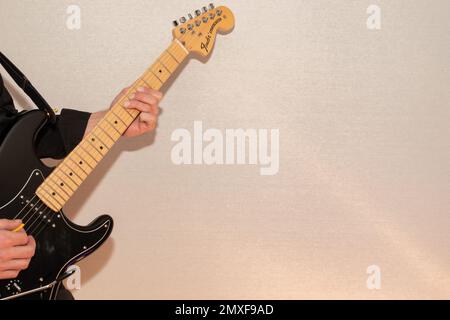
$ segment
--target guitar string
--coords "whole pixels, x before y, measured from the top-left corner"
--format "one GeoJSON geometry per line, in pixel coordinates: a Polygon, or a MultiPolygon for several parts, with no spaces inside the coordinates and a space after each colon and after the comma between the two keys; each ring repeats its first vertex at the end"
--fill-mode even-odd
{"type": "MultiPolygon", "coordinates": [[[[29,218],[30,219],[26,220],[27,216],[31,213],[29,212],[37,211],[38,213],[38,218],[39,216],[39,210],[43,207],[41,206],[45,205],[38,197],[38,199],[34,204],[32,200],[31,200],[24,206],[20,212],[16,215],[14,219],[21,219],[23,224],[25,225],[25,230],[34,224],[34,221],[30,226],[29,222],[33,219],[36,214],[37,213],[32,214],[29,218]],[[24,216],[20,217],[20,213],[27,207],[30,207],[26,214],[24,216]],[[41,202],[41,204],[37,208],[38,203],[41,202]]],[[[31,198],[33,199],[37,196],[36,195],[31,198]]]]}
{"type": "MultiPolygon", "coordinates": [[[[19,212],[14,218],[14,219],[18,219],[18,217],[23,210],[28,207],[28,204],[26,204],[19,212]]],[[[30,202],[34,200],[33,199],[36,197],[36,194],[31,198],[30,202]]]]}
{"type": "Polygon", "coordinates": [[[34,215],[34,214],[31,215],[27,221],[26,220],[27,217],[30,212],[36,211],[36,207],[38,212],[40,208],[41,208],[44,203],[39,199],[38,200],[36,203],[28,205],[30,206],[30,209],[26,215],[21,218],[23,224],[26,225],[30,222],[29,221],[33,219],[34,215]],[[40,201],[41,203],[38,208],[37,206],[39,203],[40,201]]]}
{"type": "MultiPolygon", "coordinates": [[[[31,235],[38,230],[42,223],[44,222],[43,228],[36,233],[35,238],[49,225],[53,222],[55,214],[60,214],[57,212],[55,212],[48,207],[39,213],[39,209],[44,205],[47,206],[39,198],[36,203],[32,205],[30,209],[24,217],[28,216],[28,214],[34,210],[35,212],[30,218],[27,223],[28,223],[32,220],[34,216],[38,216],[37,217],[32,224],[27,226],[29,231],[33,225],[38,221],[41,220],[36,226],[29,234],[31,235]],[[47,219],[46,214],[52,212],[53,218],[47,219]],[[42,203],[36,211],[35,206],[40,202],[42,203]]],[[[136,88],[140,81],[138,80],[143,80],[144,78],[140,77],[131,88],[136,89],[136,88]]],[[[181,37],[179,41],[183,41],[187,34],[186,34],[181,37]]],[[[17,217],[28,205],[27,205],[15,216],[17,217]]],[[[181,48],[186,50],[185,46],[181,43],[180,44],[185,48],[181,48]]],[[[33,200],[36,196],[36,193],[32,198],[33,200]]],[[[151,66],[150,68],[147,70],[151,70],[151,66]]]]}
{"type": "MultiPolygon", "coordinates": [[[[30,234],[34,235],[35,238],[37,238],[40,233],[48,226],[52,224],[53,226],[54,215],[60,215],[60,212],[56,213],[49,209],[48,213],[53,214],[53,217],[49,219],[48,218],[45,222],[46,218],[42,218],[41,220],[31,232],[30,230],[30,234]],[[41,229],[40,230],[38,229],[42,226],[41,225],[43,221],[43,225],[41,229]]],[[[47,214],[46,212],[45,214],[47,214]]]]}
{"type": "MultiPolygon", "coordinates": [[[[41,223],[40,223],[30,232],[33,233],[36,231],[36,232],[34,236],[36,238],[38,237],[40,233],[44,231],[49,225],[52,225],[53,227],[53,220],[56,218],[52,217],[54,218],[50,218],[46,223],[44,220],[44,224],[43,224],[41,229],[39,230],[41,223]]],[[[55,215],[61,215],[61,213],[59,212],[56,213],[51,210],[49,210],[49,212],[54,214],[55,215]]]]}
{"type": "Polygon", "coordinates": [[[17,218],[21,219],[23,224],[26,226],[29,221],[34,218],[34,214],[32,214],[28,220],[28,221],[25,220],[28,215],[35,210],[36,206],[40,201],[41,203],[41,204],[38,209],[38,211],[41,206],[42,208],[43,202],[39,199],[35,202],[37,203],[32,203],[32,200],[28,201],[24,208],[19,212],[14,219],[18,219],[17,218]],[[26,214],[22,217],[20,217],[20,212],[22,212],[26,207],[30,207],[26,214]]]}
{"type": "MultiPolygon", "coordinates": [[[[46,215],[48,212],[46,211],[50,208],[47,207],[46,209],[39,211],[34,215],[36,215],[36,219],[30,224],[27,227],[28,231],[32,229],[30,228],[38,221],[44,219],[46,219],[46,215]]],[[[32,217],[31,219],[27,222],[31,221],[32,217]]],[[[43,204],[44,206],[46,205],[44,204],[43,204]]],[[[39,206],[42,207],[42,206],[43,205],[39,206]]],[[[30,234],[32,233],[31,231],[30,234]]]]}

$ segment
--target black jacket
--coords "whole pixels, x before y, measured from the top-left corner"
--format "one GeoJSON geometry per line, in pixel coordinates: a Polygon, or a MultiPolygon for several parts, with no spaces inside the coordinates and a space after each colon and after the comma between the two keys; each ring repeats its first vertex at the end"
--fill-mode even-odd
{"type": "MultiPolygon", "coordinates": [[[[47,158],[62,159],[73,150],[83,137],[90,115],[90,113],[67,109],[63,109],[60,115],[57,116],[57,120],[55,125],[47,125],[38,137],[37,146],[38,157],[43,158],[47,158]]],[[[5,87],[0,73],[0,143],[16,120],[19,113],[15,107],[11,96],[5,87]]]]}

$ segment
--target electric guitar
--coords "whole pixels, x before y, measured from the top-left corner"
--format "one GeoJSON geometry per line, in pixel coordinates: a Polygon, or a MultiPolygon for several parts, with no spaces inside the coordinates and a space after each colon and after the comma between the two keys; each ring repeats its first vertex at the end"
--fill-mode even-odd
{"type": "Polygon", "coordinates": [[[21,272],[16,279],[0,280],[0,300],[27,298],[49,300],[55,299],[63,279],[71,275],[69,267],[92,253],[102,245],[110,235],[113,227],[113,219],[106,215],[99,217],[87,226],[79,226],[70,221],[62,211],[64,206],[132,123],[140,115],[139,111],[124,108],[124,104],[139,87],[147,87],[159,90],[192,53],[204,58],[210,55],[218,33],[229,33],[234,27],[234,15],[227,7],[215,7],[211,4],[189,16],[174,22],[173,41],[150,68],[138,79],[121,100],[117,102],[96,126],[56,168],[50,168],[43,164],[35,152],[36,137],[48,121],[48,115],[42,111],[36,110],[23,113],[8,133],[0,147],[0,219],[22,219],[25,231],[36,239],[36,252],[30,263],[29,268],[21,272]]]}

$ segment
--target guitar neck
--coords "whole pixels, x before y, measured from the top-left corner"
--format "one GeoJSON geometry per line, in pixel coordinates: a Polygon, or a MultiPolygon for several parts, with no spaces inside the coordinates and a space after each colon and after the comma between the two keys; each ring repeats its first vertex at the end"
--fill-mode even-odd
{"type": "Polygon", "coordinates": [[[139,111],[132,109],[125,109],[124,104],[130,100],[130,96],[136,92],[139,87],[145,87],[159,90],[168,80],[181,64],[187,57],[189,52],[186,49],[178,40],[174,40],[170,46],[163,53],[157,60],[133,85],[128,91],[110,110],[99,122],[96,126],[49,176],[37,189],[36,194],[49,208],[56,212],[60,211],[66,203],[78,189],[87,178],[125,132],[135,119],[140,115],[139,111]]]}

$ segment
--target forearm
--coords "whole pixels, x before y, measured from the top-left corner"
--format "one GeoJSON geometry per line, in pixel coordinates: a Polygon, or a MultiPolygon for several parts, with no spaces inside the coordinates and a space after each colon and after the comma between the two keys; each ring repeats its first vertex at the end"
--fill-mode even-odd
{"type": "Polygon", "coordinates": [[[107,111],[99,111],[101,112],[92,113],[89,119],[85,130],[84,137],[86,137],[94,128],[102,118],[106,115],[107,111]]]}

